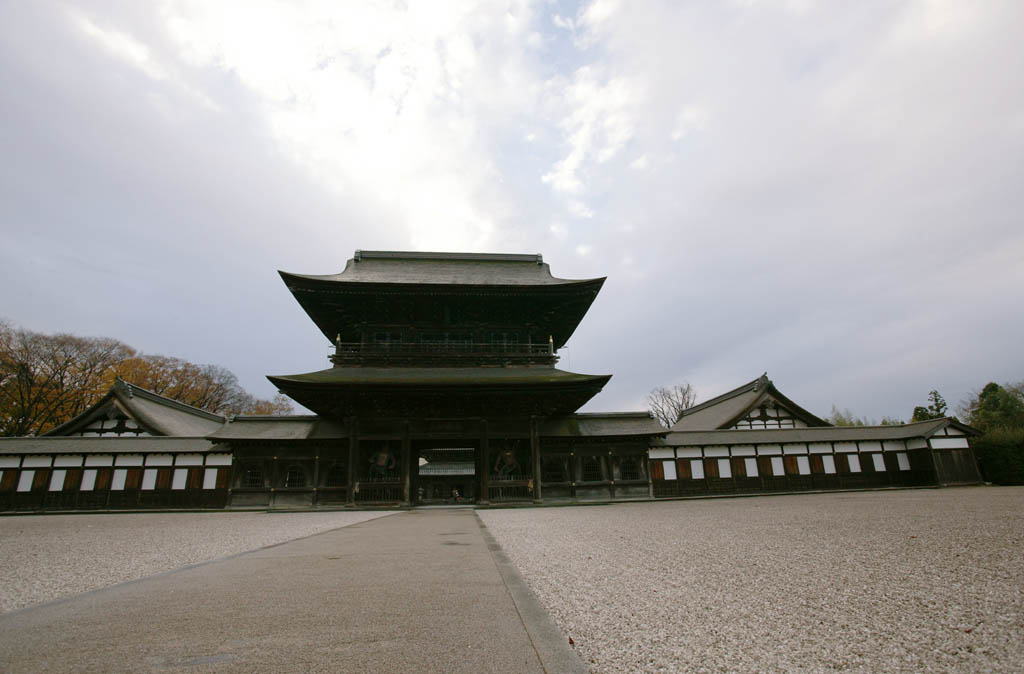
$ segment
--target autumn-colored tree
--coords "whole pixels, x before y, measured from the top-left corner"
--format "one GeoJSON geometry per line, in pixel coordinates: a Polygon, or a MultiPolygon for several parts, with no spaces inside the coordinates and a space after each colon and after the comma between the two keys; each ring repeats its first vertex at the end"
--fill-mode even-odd
{"type": "Polygon", "coordinates": [[[0,436],[19,436],[40,434],[73,418],[105,393],[118,377],[159,394],[204,409],[223,414],[277,414],[293,411],[285,396],[278,395],[272,400],[257,399],[242,389],[235,375],[223,367],[211,365],[198,365],[178,358],[141,354],[122,342],[107,338],[88,338],[65,334],[46,335],[12,327],[8,322],[0,322],[0,436]]]}

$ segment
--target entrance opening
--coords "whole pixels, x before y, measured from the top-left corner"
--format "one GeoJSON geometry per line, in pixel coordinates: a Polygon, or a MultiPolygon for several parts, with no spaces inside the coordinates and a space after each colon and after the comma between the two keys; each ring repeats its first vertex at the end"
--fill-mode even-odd
{"type": "Polygon", "coordinates": [[[440,448],[423,448],[418,451],[417,481],[415,492],[416,502],[424,504],[446,504],[473,503],[476,499],[477,482],[476,471],[476,449],[472,447],[444,447],[440,448]]]}

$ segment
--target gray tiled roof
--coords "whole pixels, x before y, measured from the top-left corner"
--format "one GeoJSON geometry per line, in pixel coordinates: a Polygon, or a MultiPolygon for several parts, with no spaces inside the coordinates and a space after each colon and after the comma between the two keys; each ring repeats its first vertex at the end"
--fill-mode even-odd
{"type": "Polygon", "coordinates": [[[296,278],[312,281],[354,283],[421,284],[485,285],[560,285],[603,281],[605,279],[568,280],[553,277],[548,266],[539,255],[401,252],[376,251],[357,251],[355,257],[349,260],[341,273],[326,275],[305,275],[280,272],[286,282],[296,278]]]}
{"type": "Polygon", "coordinates": [[[314,415],[297,415],[295,416],[241,416],[233,418],[230,422],[209,437],[214,440],[222,441],[227,440],[241,441],[248,440],[296,440],[341,438],[348,437],[347,431],[342,423],[321,418],[314,415]]]}
{"type": "Polygon", "coordinates": [[[670,432],[658,445],[675,446],[736,445],[818,442],[840,442],[911,439],[920,437],[928,438],[946,426],[954,426],[969,434],[977,434],[975,430],[952,419],[946,418],[899,425],[873,426],[836,426],[783,429],[748,430],[713,430],[670,432]]]}
{"type": "Polygon", "coordinates": [[[47,432],[45,436],[61,436],[76,433],[90,423],[111,404],[115,404],[138,422],[148,432],[154,435],[177,436],[205,436],[217,430],[225,421],[225,417],[186,404],[149,391],[133,384],[118,379],[104,396],[82,413],[65,423],[47,432]]]}
{"type": "Polygon", "coordinates": [[[827,422],[814,415],[783,395],[765,374],[758,378],[733,390],[687,409],[679,420],[672,427],[672,431],[710,430],[723,428],[755,407],[766,397],[770,395],[788,408],[791,412],[810,426],[829,426],[827,422]]]}
{"type": "Polygon", "coordinates": [[[545,437],[590,437],[613,436],[651,436],[664,434],[668,432],[646,412],[628,412],[626,413],[580,413],[567,417],[547,420],[540,429],[540,434],[545,437]]]}
{"type": "Polygon", "coordinates": [[[47,436],[42,437],[0,438],[0,455],[35,454],[105,454],[130,453],[208,452],[214,449],[214,444],[206,438],[145,436],[141,437],[105,437],[47,436]]]}

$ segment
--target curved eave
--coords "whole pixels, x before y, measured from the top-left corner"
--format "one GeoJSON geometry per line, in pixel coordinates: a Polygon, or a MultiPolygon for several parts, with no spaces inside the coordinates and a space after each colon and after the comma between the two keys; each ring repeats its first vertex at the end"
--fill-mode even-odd
{"type": "Polygon", "coordinates": [[[567,280],[555,279],[557,283],[509,283],[377,282],[342,280],[341,275],[325,276],[300,275],[279,271],[281,277],[296,300],[329,341],[333,342],[336,335],[344,331],[348,324],[322,306],[329,303],[338,303],[339,297],[353,295],[352,303],[361,303],[363,295],[393,296],[405,293],[462,296],[483,296],[555,298],[567,298],[574,306],[558,313],[558,322],[549,326],[547,331],[551,336],[556,349],[563,347],[575,331],[603,286],[607,277],[579,280],[567,280]]]}
{"type": "Polygon", "coordinates": [[[411,368],[401,373],[381,368],[338,368],[309,374],[267,378],[280,390],[304,406],[325,417],[340,418],[353,415],[400,416],[411,414],[415,416],[548,416],[570,414],[596,396],[610,379],[612,375],[583,375],[547,369],[530,372],[526,368],[510,372],[504,368],[453,368],[443,371],[411,368]]]}
{"type": "Polygon", "coordinates": [[[594,385],[602,387],[609,381],[612,375],[586,375],[545,368],[333,368],[304,374],[266,377],[278,388],[294,387],[335,388],[396,387],[406,389],[429,388],[473,388],[574,385],[594,385]]]}

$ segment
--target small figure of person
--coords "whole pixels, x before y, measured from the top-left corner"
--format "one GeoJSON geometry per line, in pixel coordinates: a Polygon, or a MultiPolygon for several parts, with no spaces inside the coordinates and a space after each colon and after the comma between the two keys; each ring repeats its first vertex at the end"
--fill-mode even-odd
{"type": "Polygon", "coordinates": [[[455,501],[460,502],[462,499],[459,492],[457,488],[452,488],[451,492],[452,498],[455,501]]]}
{"type": "Polygon", "coordinates": [[[396,462],[394,457],[387,449],[383,449],[372,455],[369,460],[370,466],[370,479],[387,480],[391,471],[395,468],[396,462]]]}
{"type": "Polygon", "coordinates": [[[512,476],[519,472],[519,465],[514,453],[512,450],[504,450],[499,455],[494,467],[494,471],[500,479],[512,479],[512,476]]]}

